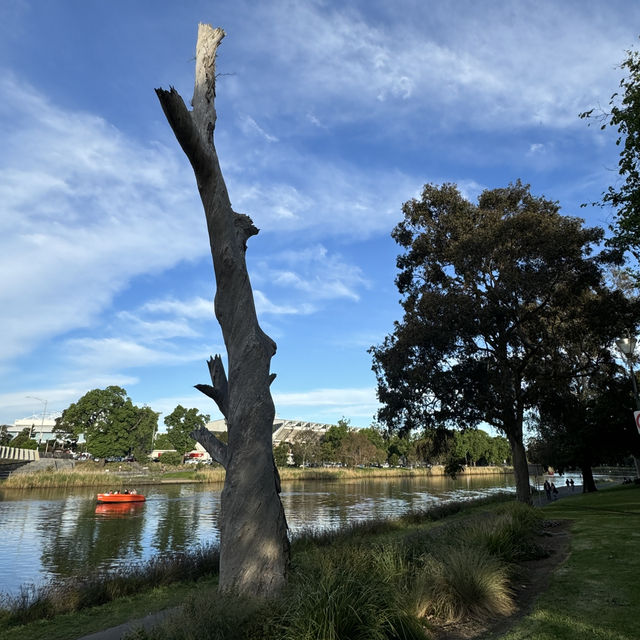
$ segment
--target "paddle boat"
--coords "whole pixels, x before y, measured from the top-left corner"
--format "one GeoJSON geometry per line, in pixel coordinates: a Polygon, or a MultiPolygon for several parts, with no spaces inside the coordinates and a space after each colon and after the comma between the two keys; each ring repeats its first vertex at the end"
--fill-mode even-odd
{"type": "Polygon", "coordinates": [[[95,507],[95,514],[106,517],[113,518],[125,518],[140,512],[140,511],[144,506],[144,502],[138,502],[104,503],[98,503],[95,507]]]}
{"type": "Polygon", "coordinates": [[[107,503],[120,503],[143,502],[145,501],[145,496],[134,491],[127,491],[119,492],[110,492],[97,494],[97,501],[102,504],[107,503]]]}

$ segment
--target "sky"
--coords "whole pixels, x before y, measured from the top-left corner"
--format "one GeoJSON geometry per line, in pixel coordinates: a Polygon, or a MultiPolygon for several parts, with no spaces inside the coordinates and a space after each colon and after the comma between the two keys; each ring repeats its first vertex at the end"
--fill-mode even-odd
{"type": "Polygon", "coordinates": [[[2,0],[0,7],[0,425],[34,414],[62,411],[91,389],[122,385],[136,405],[147,405],[166,416],[179,404],[221,418],[213,403],[192,387],[209,381],[206,359],[225,350],[213,312],[214,280],[204,216],[190,167],[164,117],[153,88],[174,86],[188,103],[193,93],[194,59],[198,21],[222,27],[227,34],[218,51],[216,146],[234,210],[250,215],[261,232],[248,242],[247,261],[261,326],[279,345],[271,367],[277,376],[272,389],[278,417],[332,423],[344,417],[361,428],[372,424],[378,404],[368,347],[379,344],[402,316],[395,284],[397,247],[390,236],[405,201],[418,196],[424,183],[454,182],[471,201],[483,191],[523,179],[534,193],[559,201],[563,212],[604,227],[611,223],[611,211],[579,206],[596,199],[616,178],[617,152],[613,133],[579,120],[579,112],[606,104],[623,76],[619,66],[627,50],[638,46],[640,3],[624,1],[402,0],[230,0],[111,0],[2,0]]]}

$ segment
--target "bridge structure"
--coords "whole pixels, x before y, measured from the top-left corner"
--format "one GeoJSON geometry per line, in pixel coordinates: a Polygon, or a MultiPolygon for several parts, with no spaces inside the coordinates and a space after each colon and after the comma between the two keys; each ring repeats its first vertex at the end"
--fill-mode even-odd
{"type": "Polygon", "coordinates": [[[5,446],[0,446],[0,478],[5,478],[18,468],[29,463],[40,459],[40,455],[38,449],[27,449],[5,446]]]}
{"type": "Polygon", "coordinates": [[[27,449],[5,446],[0,446],[0,464],[12,463],[20,461],[29,462],[40,459],[40,455],[38,449],[27,449]]]}

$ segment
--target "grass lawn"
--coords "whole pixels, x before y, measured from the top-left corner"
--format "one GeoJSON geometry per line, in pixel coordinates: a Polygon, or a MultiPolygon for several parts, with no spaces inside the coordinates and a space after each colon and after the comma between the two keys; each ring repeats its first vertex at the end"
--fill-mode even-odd
{"type": "Polygon", "coordinates": [[[640,636],[640,488],[634,485],[625,485],[604,490],[596,493],[569,497],[559,500],[544,508],[545,519],[571,519],[571,553],[565,564],[557,569],[548,590],[540,596],[532,612],[524,618],[508,633],[489,637],[498,640],[638,640],[640,636]]]}

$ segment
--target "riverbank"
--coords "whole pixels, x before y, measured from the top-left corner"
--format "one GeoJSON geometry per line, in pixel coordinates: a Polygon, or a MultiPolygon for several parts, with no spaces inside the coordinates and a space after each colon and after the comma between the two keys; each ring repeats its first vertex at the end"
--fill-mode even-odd
{"type": "MultiPolygon", "coordinates": [[[[539,509],[546,522],[542,543],[552,541],[555,547],[570,535],[569,553],[555,552],[549,557],[525,562],[517,574],[517,610],[508,616],[500,616],[482,624],[470,619],[439,629],[433,625],[425,638],[457,640],[481,637],[485,640],[583,640],[589,638],[608,640],[637,640],[636,626],[640,613],[640,588],[636,580],[640,567],[637,551],[636,517],[640,514],[640,488],[633,485],[612,487],[594,494],[570,494],[539,509]]],[[[215,608],[216,599],[215,580],[170,585],[88,610],[12,628],[0,624],[0,635],[7,640],[71,640],[133,620],[140,619],[155,611],[171,608],[170,618],[174,629],[182,627],[186,630],[198,628],[207,612],[198,608],[196,604],[210,603],[215,608]],[[186,616],[172,609],[177,603],[188,603],[186,616]],[[195,622],[187,616],[202,616],[195,622]]],[[[444,525],[457,526],[479,512],[477,507],[468,505],[440,522],[409,525],[361,529],[351,541],[342,534],[344,542],[362,547],[388,544],[410,533],[414,539],[444,525]]],[[[294,546],[294,563],[302,563],[308,550],[294,546]]],[[[336,539],[327,536],[322,553],[336,547],[336,539]]],[[[139,635],[135,638],[164,638],[168,635],[139,635]]],[[[216,620],[207,620],[212,629],[218,628],[216,620]]],[[[203,631],[200,638],[225,637],[209,635],[203,631]]]]}
{"type": "MultiPolygon", "coordinates": [[[[94,487],[98,489],[117,489],[135,486],[189,482],[219,484],[224,482],[225,472],[222,467],[213,467],[202,465],[187,465],[176,467],[154,463],[147,465],[142,465],[135,463],[111,463],[104,465],[92,462],[83,462],[61,468],[51,468],[41,467],[31,472],[28,465],[22,468],[19,473],[14,473],[0,483],[0,489],[66,488],[73,487],[94,487]]],[[[281,483],[294,482],[341,480],[357,480],[373,478],[434,477],[446,477],[443,465],[435,465],[430,467],[404,468],[384,468],[372,467],[356,468],[334,467],[301,468],[287,467],[279,469],[281,483]]],[[[509,475],[513,473],[512,467],[501,466],[499,467],[468,467],[456,475],[460,477],[475,477],[491,475],[509,475]]]]}

